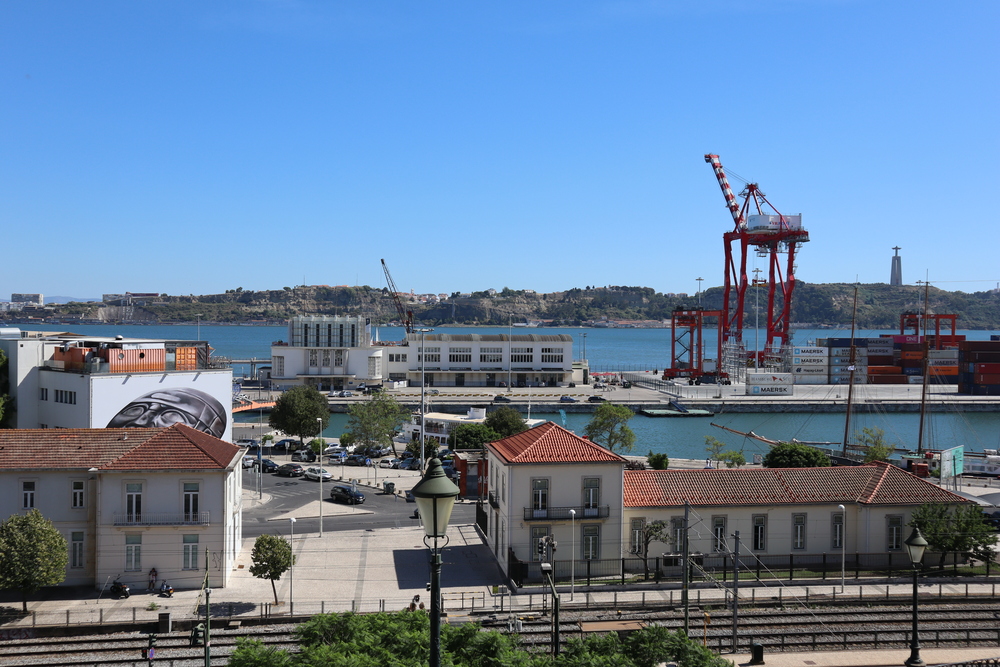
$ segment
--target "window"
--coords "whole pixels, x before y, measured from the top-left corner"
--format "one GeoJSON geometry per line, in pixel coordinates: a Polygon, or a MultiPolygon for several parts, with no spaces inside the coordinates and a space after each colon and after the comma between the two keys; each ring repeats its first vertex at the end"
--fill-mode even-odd
{"type": "Polygon", "coordinates": [[[640,518],[638,519],[631,519],[630,524],[630,537],[629,552],[635,554],[642,554],[644,543],[644,532],[645,520],[640,518]]]}
{"type": "Polygon", "coordinates": [[[549,479],[532,479],[532,508],[535,510],[546,510],[548,506],[549,479]]]}
{"type": "Polygon", "coordinates": [[[329,367],[331,364],[331,354],[329,349],[324,349],[322,352],[322,367],[329,367]]]}
{"type": "Polygon", "coordinates": [[[766,515],[753,515],[753,527],[752,534],[753,550],[758,551],[762,551],[766,550],[766,515]]]}
{"type": "Polygon", "coordinates": [[[344,350],[338,349],[334,351],[334,367],[340,367],[344,366],[344,350]]]}
{"type": "Polygon", "coordinates": [[[582,543],[583,551],[583,556],[585,560],[596,560],[600,558],[600,525],[584,525],[582,529],[583,535],[582,543]]]}
{"type": "Polygon", "coordinates": [[[511,363],[533,363],[533,349],[529,347],[519,347],[511,349],[511,363]]]}
{"type": "Polygon", "coordinates": [[[712,517],[713,535],[713,550],[717,552],[722,552],[727,551],[726,534],[726,517],[722,516],[712,517]]]}
{"type": "Polygon", "coordinates": [[[39,388],[39,400],[43,401],[47,401],[48,399],[48,388],[39,388]]]}
{"type": "Polygon", "coordinates": [[[480,363],[502,363],[502,348],[490,347],[480,348],[480,363]]]}
{"type": "Polygon", "coordinates": [[[436,363],[440,363],[440,347],[429,347],[425,348],[418,348],[418,362],[436,363]],[[426,354],[423,353],[426,348],[426,354]]]}
{"type": "Polygon", "coordinates": [[[675,517],[671,519],[671,531],[673,551],[676,553],[682,553],[684,550],[684,519],[681,517],[675,517]]]}
{"type": "Polygon", "coordinates": [[[127,521],[131,523],[140,521],[142,510],[142,483],[126,483],[126,509],[127,521]]]}
{"type": "Polygon", "coordinates": [[[806,537],[805,533],[806,529],[806,514],[793,514],[792,548],[798,550],[805,549],[806,541],[806,537]]]}
{"type": "Polygon", "coordinates": [[[276,377],[280,377],[284,376],[284,356],[273,356],[272,359],[274,374],[276,377]]]}
{"type": "Polygon", "coordinates": [[[402,362],[407,362],[407,354],[403,353],[398,353],[394,354],[389,354],[389,363],[402,362]]]}
{"type": "Polygon", "coordinates": [[[318,367],[318,350],[309,350],[309,367],[318,367]]]}
{"type": "Polygon", "coordinates": [[[583,491],[584,517],[598,516],[598,509],[600,501],[600,478],[584,478],[583,483],[583,491]]]}
{"type": "Polygon", "coordinates": [[[840,550],[844,548],[844,513],[836,513],[832,515],[832,548],[840,550]]]}
{"type": "Polygon", "coordinates": [[[199,483],[193,483],[187,482],[183,484],[183,510],[185,522],[194,522],[198,521],[199,515],[199,483]]]}
{"type": "Polygon", "coordinates": [[[72,507],[76,509],[85,508],[85,493],[84,495],[85,485],[83,480],[76,480],[72,482],[72,507]]]}
{"type": "Polygon", "coordinates": [[[36,482],[32,481],[24,481],[22,484],[22,509],[31,509],[35,507],[35,498],[36,482]]]}
{"type": "Polygon", "coordinates": [[[563,363],[563,350],[560,348],[545,348],[543,347],[541,351],[541,363],[563,363]]]}
{"type": "Polygon", "coordinates": [[[141,534],[127,535],[125,537],[126,550],[125,553],[125,571],[138,571],[142,569],[141,562],[141,546],[142,538],[141,534]]]}
{"type": "Polygon", "coordinates": [[[372,356],[368,358],[368,377],[374,379],[381,378],[381,357],[377,356],[372,356]]]}
{"type": "Polygon", "coordinates": [[[891,551],[902,549],[902,539],[903,517],[898,515],[887,516],[887,549],[891,551]]]}
{"type": "Polygon", "coordinates": [[[532,552],[531,560],[537,562],[543,560],[543,554],[539,554],[539,545],[542,541],[550,532],[550,526],[533,526],[531,529],[531,540],[530,545],[532,552]]]}
{"type": "Polygon", "coordinates": [[[71,533],[70,548],[70,568],[84,568],[84,532],[80,531],[71,533]]]}
{"type": "Polygon", "coordinates": [[[183,535],[183,560],[182,569],[189,570],[197,570],[198,567],[199,535],[183,535]]]}
{"type": "Polygon", "coordinates": [[[76,396],[77,392],[75,391],[61,390],[57,389],[54,391],[55,403],[76,404],[77,400],[76,396]]]}
{"type": "Polygon", "coordinates": [[[451,347],[449,350],[449,363],[471,363],[472,359],[472,351],[471,347],[451,347]]]}

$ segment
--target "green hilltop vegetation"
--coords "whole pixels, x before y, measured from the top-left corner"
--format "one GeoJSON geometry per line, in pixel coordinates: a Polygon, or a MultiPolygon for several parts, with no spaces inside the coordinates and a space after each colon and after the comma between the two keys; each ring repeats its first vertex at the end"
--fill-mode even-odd
{"type": "MultiPolygon", "coordinates": [[[[267,291],[250,291],[238,288],[214,295],[164,295],[128,309],[96,303],[74,303],[46,306],[44,314],[51,317],[72,316],[105,321],[133,320],[165,323],[194,321],[199,314],[202,322],[280,322],[298,314],[363,315],[380,325],[400,319],[387,288],[310,286],[299,286],[267,291]]],[[[404,309],[412,311],[415,321],[432,327],[451,324],[504,326],[511,322],[544,321],[553,325],[576,325],[595,320],[668,320],[675,309],[697,307],[697,296],[659,293],[648,287],[610,286],[588,286],[549,294],[504,288],[494,294],[484,291],[463,295],[456,292],[443,301],[429,304],[403,299],[404,309]]],[[[866,329],[890,329],[898,327],[901,312],[923,312],[925,293],[923,286],[892,286],[882,283],[858,286],[856,327],[866,329]]],[[[792,322],[815,326],[851,326],[855,284],[811,284],[798,282],[794,294],[792,322]]],[[[931,287],[926,298],[929,313],[957,313],[961,329],[1000,329],[1000,291],[995,290],[972,293],[950,292],[931,287]]],[[[722,287],[706,289],[701,295],[702,306],[708,310],[721,308],[722,287]]],[[[751,286],[746,296],[746,326],[753,326],[757,298],[751,286]]],[[[758,288],[762,310],[767,298],[765,288],[758,288]]]]}

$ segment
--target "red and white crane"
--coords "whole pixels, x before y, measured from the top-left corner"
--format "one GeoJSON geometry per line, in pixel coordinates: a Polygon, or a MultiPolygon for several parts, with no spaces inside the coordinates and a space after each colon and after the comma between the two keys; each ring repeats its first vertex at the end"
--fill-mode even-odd
{"type": "Polygon", "coordinates": [[[789,327],[792,298],[795,282],[794,272],[796,255],[799,244],[809,241],[809,234],[801,225],[801,215],[783,215],[769,202],[756,183],[748,183],[739,196],[743,198],[742,205],[733,193],[718,155],[706,154],[704,160],[712,166],[735,224],[734,229],[724,234],[725,252],[725,269],[722,314],[719,329],[720,340],[730,344],[742,345],[746,290],[750,282],[747,273],[747,262],[751,247],[758,256],[768,259],[768,279],[760,282],[768,286],[766,325],[767,334],[763,356],[778,357],[789,342],[789,327]],[[739,258],[734,257],[733,244],[739,242],[739,258]]]}

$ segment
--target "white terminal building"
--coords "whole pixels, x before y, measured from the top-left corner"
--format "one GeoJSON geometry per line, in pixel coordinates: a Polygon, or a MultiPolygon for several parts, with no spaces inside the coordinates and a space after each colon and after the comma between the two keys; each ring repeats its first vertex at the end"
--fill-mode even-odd
{"type": "Polygon", "coordinates": [[[299,385],[313,386],[322,391],[355,389],[362,384],[386,384],[398,386],[420,386],[422,376],[426,386],[451,387],[549,387],[566,386],[571,382],[586,382],[586,362],[573,363],[572,336],[565,334],[468,334],[411,333],[401,342],[380,342],[368,319],[356,316],[298,316],[288,323],[288,340],[272,344],[271,382],[283,388],[299,385]]]}

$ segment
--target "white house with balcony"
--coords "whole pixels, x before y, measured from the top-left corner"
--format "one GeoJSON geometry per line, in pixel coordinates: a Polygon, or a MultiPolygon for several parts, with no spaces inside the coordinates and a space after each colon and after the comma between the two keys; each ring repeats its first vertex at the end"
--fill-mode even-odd
{"type": "Polygon", "coordinates": [[[179,423],[166,428],[134,429],[34,429],[0,430],[0,516],[5,517],[36,509],[52,522],[68,542],[69,560],[64,585],[92,585],[100,588],[117,575],[135,588],[145,589],[150,569],[156,569],[158,579],[165,580],[178,589],[200,587],[208,567],[212,586],[226,586],[242,543],[240,447],[179,423]]]}
{"type": "Polygon", "coordinates": [[[573,559],[583,568],[588,560],[617,559],[622,555],[622,474],[626,459],[551,422],[546,423],[488,445],[489,504],[487,534],[488,545],[504,572],[516,580],[538,576],[537,562],[552,559],[569,574],[569,560],[573,559]],[[557,544],[557,553],[539,553],[538,546],[549,535],[557,544]]]}

